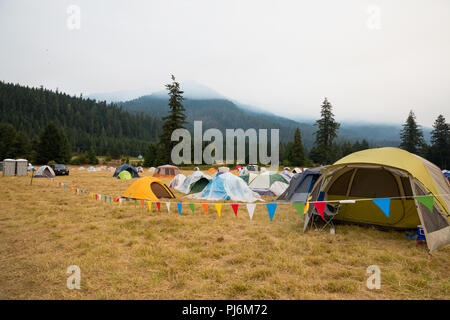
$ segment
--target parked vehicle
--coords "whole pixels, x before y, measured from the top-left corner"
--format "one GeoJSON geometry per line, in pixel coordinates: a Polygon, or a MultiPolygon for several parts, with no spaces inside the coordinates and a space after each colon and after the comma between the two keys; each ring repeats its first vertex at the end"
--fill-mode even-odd
{"type": "Polygon", "coordinates": [[[57,175],[69,175],[69,169],[63,164],[53,164],[55,165],[50,165],[50,166],[53,170],[56,176],[57,175]]]}

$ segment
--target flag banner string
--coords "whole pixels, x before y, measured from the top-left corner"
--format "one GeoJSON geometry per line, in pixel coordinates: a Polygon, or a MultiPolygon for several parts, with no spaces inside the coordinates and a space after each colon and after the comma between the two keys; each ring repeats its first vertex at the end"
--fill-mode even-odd
{"type": "MultiPolygon", "coordinates": [[[[265,205],[271,221],[272,221],[278,205],[291,205],[299,212],[302,217],[308,210],[310,204],[316,209],[323,218],[323,213],[325,209],[325,205],[329,203],[350,204],[354,204],[361,201],[371,201],[375,203],[389,219],[390,201],[398,199],[411,200],[415,200],[422,204],[431,211],[434,204],[434,198],[440,196],[450,196],[450,194],[429,194],[427,195],[404,196],[377,198],[366,198],[354,199],[332,200],[312,201],[308,200],[303,202],[289,202],[285,201],[281,202],[274,201],[249,203],[233,203],[229,202],[225,203],[210,202],[206,203],[202,202],[184,202],[172,201],[177,204],[178,213],[181,215],[183,205],[186,205],[191,211],[195,215],[195,206],[198,205],[202,206],[206,216],[207,214],[209,205],[214,205],[220,219],[221,211],[223,205],[227,205],[231,206],[236,218],[238,214],[238,209],[240,205],[246,205],[250,220],[252,220],[254,211],[257,205],[265,205]]],[[[133,199],[122,197],[110,196],[88,191],[87,189],[70,186],[62,182],[52,180],[52,182],[56,182],[58,186],[68,190],[75,191],[75,195],[86,195],[92,199],[99,200],[106,204],[109,197],[109,204],[117,203],[120,205],[124,202],[132,202],[137,208],[137,199],[133,199]]],[[[148,205],[148,210],[151,211],[152,203],[156,203],[158,212],[162,212],[160,206],[161,202],[165,203],[167,207],[167,212],[170,212],[170,205],[171,201],[155,201],[139,199],[140,205],[139,207],[144,208],[146,202],[148,205]]]]}

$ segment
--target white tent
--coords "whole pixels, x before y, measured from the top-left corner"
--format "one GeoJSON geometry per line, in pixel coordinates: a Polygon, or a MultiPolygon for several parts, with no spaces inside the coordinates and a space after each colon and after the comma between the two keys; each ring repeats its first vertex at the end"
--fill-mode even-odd
{"type": "Polygon", "coordinates": [[[90,167],[86,170],[90,172],[94,172],[97,170],[95,168],[91,166],[92,167],[90,167]]]}
{"type": "MultiPolygon", "coordinates": [[[[249,186],[252,190],[257,192],[261,194],[271,194],[270,189],[275,182],[281,182],[273,189],[277,192],[282,189],[284,193],[284,191],[289,185],[288,181],[280,174],[276,172],[267,171],[262,173],[255,178],[250,182],[249,181],[249,186]]],[[[274,191],[273,194],[277,194],[274,191]]]]}
{"type": "Polygon", "coordinates": [[[55,174],[52,168],[46,165],[42,166],[36,171],[35,178],[39,178],[44,177],[51,178],[55,177],[55,174]]]}
{"type": "Polygon", "coordinates": [[[229,200],[246,202],[263,201],[259,195],[251,190],[247,185],[244,180],[228,172],[219,175],[215,178],[204,188],[202,192],[196,193],[188,196],[189,198],[211,200],[229,200]]]}
{"type": "Polygon", "coordinates": [[[152,168],[149,168],[148,172],[153,173],[155,171],[155,167],[150,167],[152,168]]]}
{"type": "Polygon", "coordinates": [[[279,196],[289,187],[289,184],[284,183],[279,181],[276,181],[270,186],[269,191],[273,193],[274,195],[279,196]]]}
{"type": "Polygon", "coordinates": [[[170,188],[172,188],[176,189],[182,185],[186,178],[187,177],[183,174],[177,174],[171,181],[169,185],[170,188]]]}
{"type": "Polygon", "coordinates": [[[81,171],[86,169],[82,166],[81,167],[80,166],[78,170],[81,171]]]}
{"type": "Polygon", "coordinates": [[[193,173],[186,177],[186,178],[183,183],[183,184],[176,188],[175,189],[185,194],[190,193],[192,188],[195,183],[202,179],[207,179],[205,180],[212,181],[212,177],[200,171],[194,171],[193,173]]]}

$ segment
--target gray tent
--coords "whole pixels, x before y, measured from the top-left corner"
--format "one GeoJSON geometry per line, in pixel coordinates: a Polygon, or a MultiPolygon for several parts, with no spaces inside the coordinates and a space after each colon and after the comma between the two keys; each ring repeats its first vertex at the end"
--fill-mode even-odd
{"type": "Polygon", "coordinates": [[[293,202],[306,202],[309,194],[325,168],[326,167],[318,167],[316,168],[308,169],[303,171],[302,173],[296,174],[293,176],[288,187],[285,192],[280,195],[277,200],[293,202]]]}

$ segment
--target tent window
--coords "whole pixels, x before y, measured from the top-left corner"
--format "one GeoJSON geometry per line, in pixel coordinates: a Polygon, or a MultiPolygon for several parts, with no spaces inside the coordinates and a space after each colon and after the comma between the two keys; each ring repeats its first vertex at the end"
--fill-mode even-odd
{"type": "Polygon", "coordinates": [[[174,169],[170,169],[170,175],[174,175],[174,169]]]}
{"type": "Polygon", "coordinates": [[[152,182],[151,185],[151,189],[155,196],[159,198],[171,198],[170,194],[167,191],[161,184],[154,182],[152,182]]]}
{"type": "Polygon", "coordinates": [[[355,197],[367,197],[371,198],[390,197],[396,197],[400,196],[398,185],[393,175],[389,172],[385,170],[374,169],[360,168],[356,173],[351,187],[350,196],[355,197]]]}
{"type": "Polygon", "coordinates": [[[403,188],[406,197],[407,196],[413,196],[411,185],[409,179],[410,178],[405,177],[401,177],[401,180],[403,188]]]}
{"type": "Polygon", "coordinates": [[[165,175],[169,175],[169,169],[165,169],[165,175]]]}
{"type": "Polygon", "coordinates": [[[349,171],[343,174],[339,177],[336,180],[332,185],[328,191],[328,194],[335,195],[341,195],[345,196],[346,195],[348,186],[350,182],[350,180],[354,170],[349,170],[349,171]]]}

